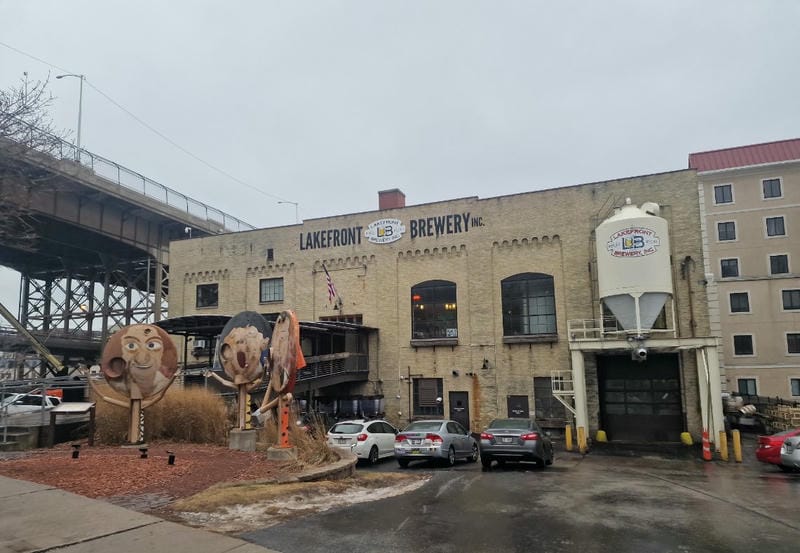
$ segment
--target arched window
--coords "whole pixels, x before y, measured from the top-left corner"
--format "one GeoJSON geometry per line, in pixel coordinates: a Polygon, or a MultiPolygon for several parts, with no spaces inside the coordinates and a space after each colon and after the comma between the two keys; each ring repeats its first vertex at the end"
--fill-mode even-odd
{"type": "Polygon", "coordinates": [[[441,280],[431,280],[416,285],[411,288],[411,297],[412,339],[453,339],[458,337],[456,287],[455,283],[441,280]]]}
{"type": "Polygon", "coordinates": [[[504,336],[553,335],[557,333],[554,285],[553,276],[539,273],[521,273],[509,277],[501,281],[504,336]]]}

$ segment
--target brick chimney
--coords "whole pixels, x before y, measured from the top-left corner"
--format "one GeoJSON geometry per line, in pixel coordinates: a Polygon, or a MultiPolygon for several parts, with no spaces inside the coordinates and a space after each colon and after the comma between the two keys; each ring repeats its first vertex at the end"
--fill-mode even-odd
{"type": "Polygon", "coordinates": [[[379,210],[385,210],[405,207],[405,194],[397,188],[377,192],[379,195],[379,210]]]}

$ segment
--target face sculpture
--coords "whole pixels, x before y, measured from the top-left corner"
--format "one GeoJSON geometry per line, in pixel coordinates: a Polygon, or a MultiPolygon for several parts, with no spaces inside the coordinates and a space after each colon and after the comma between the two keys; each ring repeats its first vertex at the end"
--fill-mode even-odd
{"type": "Polygon", "coordinates": [[[141,324],[124,327],[112,336],[104,349],[101,369],[109,385],[117,391],[133,399],[145,399],[158,393],[168,386],[177,369],[177,353],[174,345],[164,330],[154,325],[141,324]]]}
{"type": "Polygon", "coordinates": [[[223,369],[236,385],[242,385],[255,381],[263,375],[264,370],[263,361],[269,342],[270,333],[266,321],[260,314],[253,312],[242,312],[231,319],[223,330],[219,352],[219,359],[223,369]]]}

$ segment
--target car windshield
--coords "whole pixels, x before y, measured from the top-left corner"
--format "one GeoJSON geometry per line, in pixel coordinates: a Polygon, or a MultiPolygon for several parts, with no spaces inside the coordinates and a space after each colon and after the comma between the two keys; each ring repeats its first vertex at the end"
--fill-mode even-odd
{"type": "Polygon", "coordinates": [[[494,429],[528,429],[530,425],[530,421],[523,419],[496,419],[490,424],[489,428],[494,429]]]}
{"type": "Polygon", "coordinates": [[[424,421],[422,422],[418,422],[412,423],[404,429],[404,432],[411,432],[434,431],[439,431],[443,423],[439,421],[424,421]]]}
{"type": "Polygon", "coordinates": [[[339,423],[332,427],[329,433],[336,434],[354,434],[360,432],[364,426],[362,424],[354,423],[339,423]]]}

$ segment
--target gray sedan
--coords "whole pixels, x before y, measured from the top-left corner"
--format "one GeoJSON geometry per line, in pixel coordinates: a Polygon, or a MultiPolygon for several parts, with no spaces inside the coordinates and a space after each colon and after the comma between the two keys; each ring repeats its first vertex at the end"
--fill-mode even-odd
{"type": "Polygon", "coordinates": [[[444,460],[448,466],[453,466],[457,459],[464,459],[470,462],[476,462],[479,457],[479,449],[476,441],[464,427],[456,421],[448,420],[422,420],[411,423],[400,433],[395,437],[394,454],[400,467],[405,469],[411,460],[444,460]]]}
{"type": "Polygon", "coordinates": [[[480,452],[482,465],[485,470],[489,470],[493,460],[497,460],[499,465],[507,461],[531,461],[542,467],[553,463],[553,447],[548,434],[544,433],[533,419],[509,418],[507,419],[496,419],[480,434],[480,452]]]}
{"type": "Polygon", "coordinates": [[[780,454],[781,466],[794,471],[800,471],[800,436],[795,436],[786,439],[782,444],[780,454]]]}

